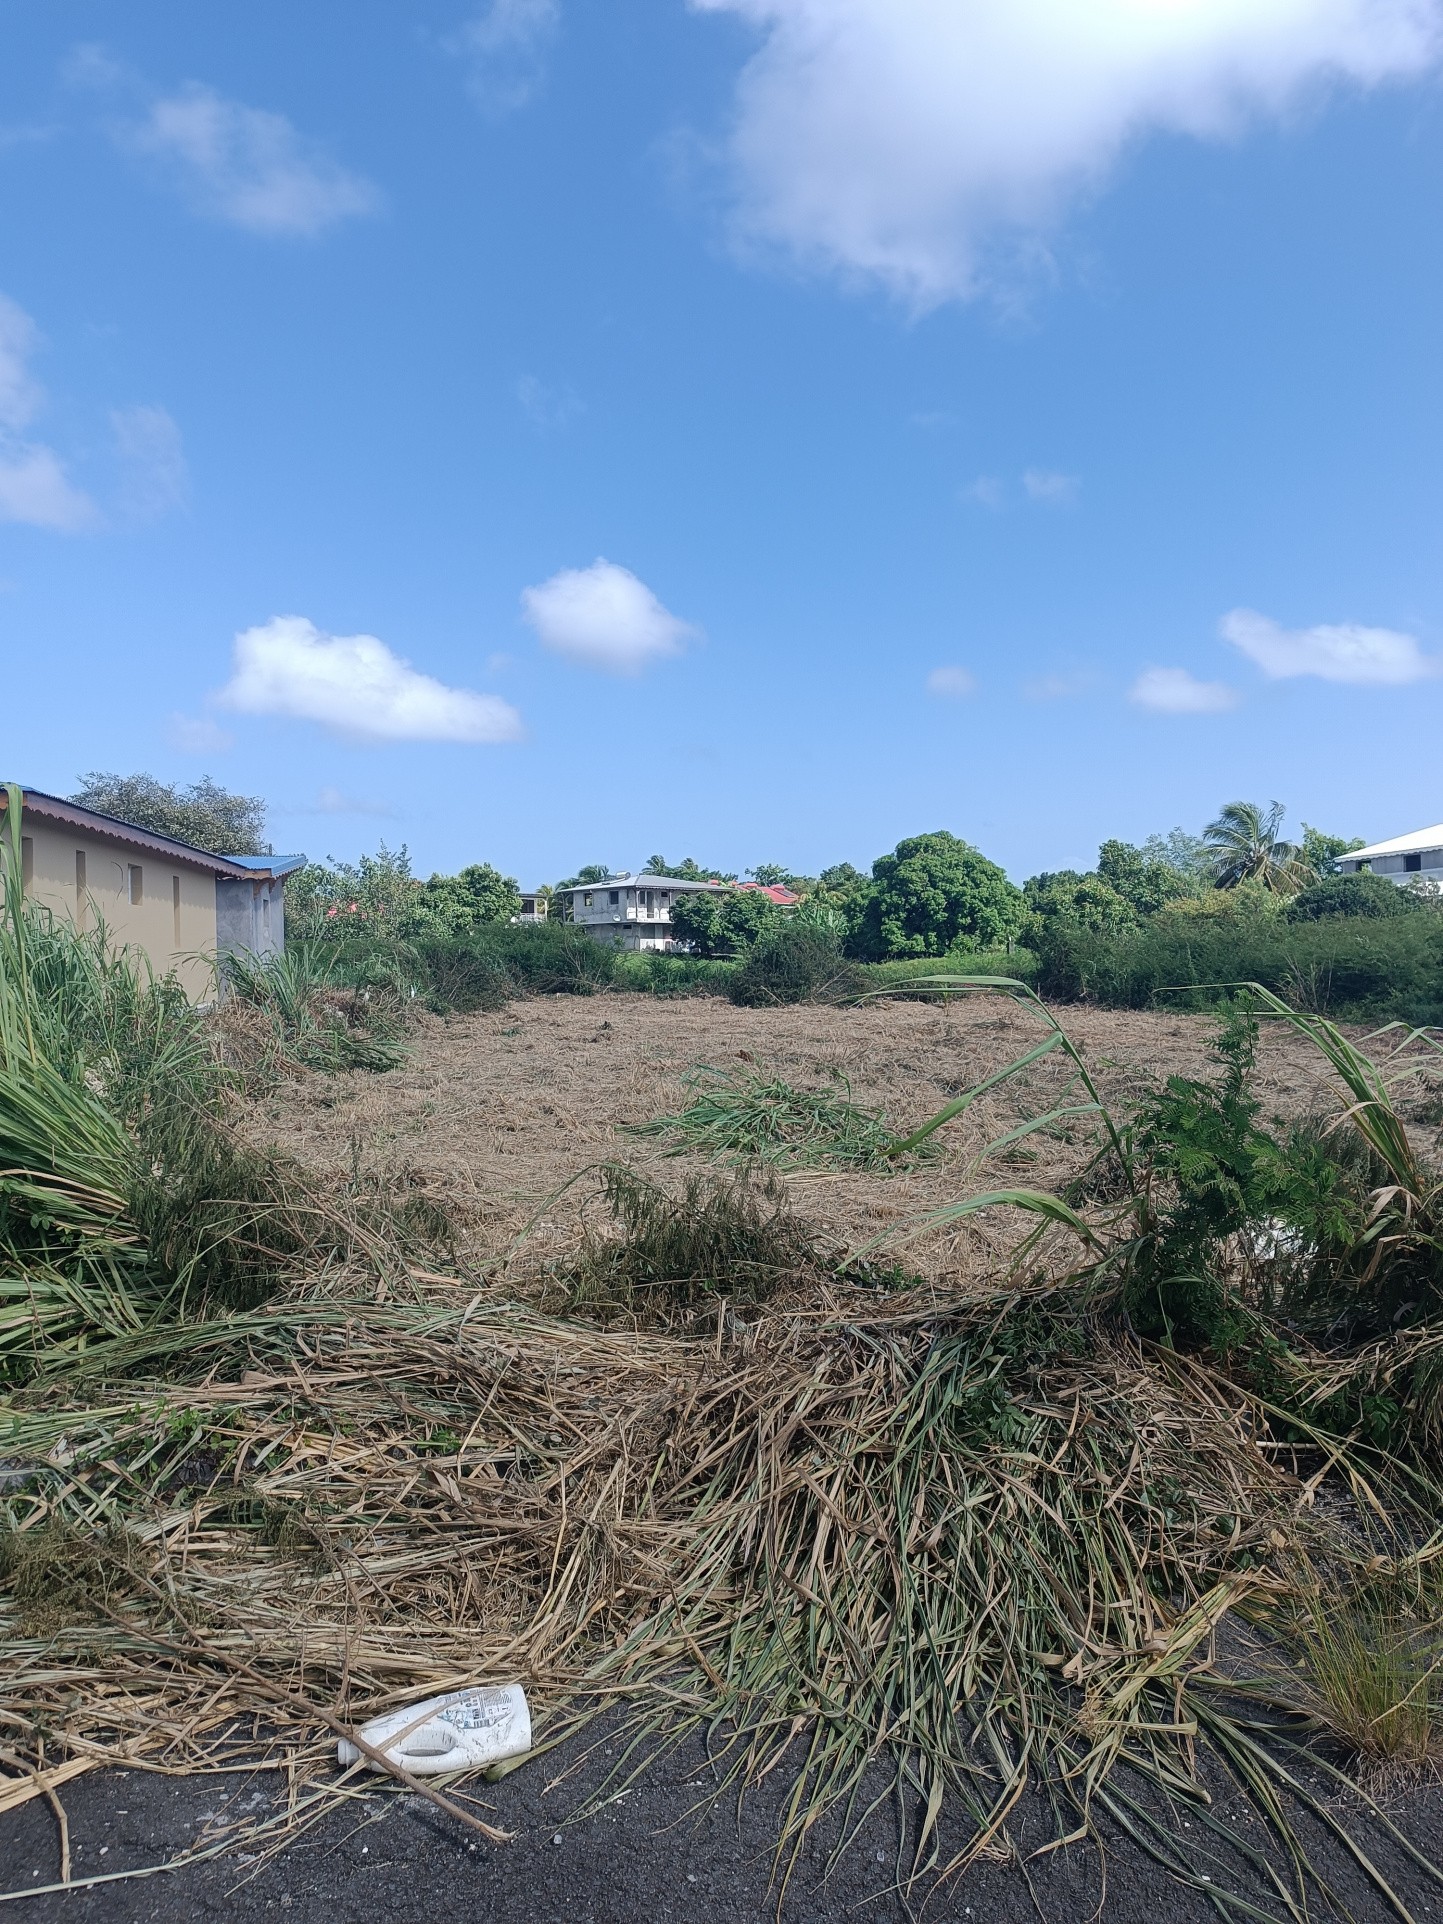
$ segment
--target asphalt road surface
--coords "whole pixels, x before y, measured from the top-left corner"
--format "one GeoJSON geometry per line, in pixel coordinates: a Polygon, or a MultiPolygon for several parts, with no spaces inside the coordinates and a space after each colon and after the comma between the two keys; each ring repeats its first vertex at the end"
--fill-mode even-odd
{"type": "MultiPolygon", "coordinates": [[[[421,1798],[387,1790],[361,1796],[273,1855],[251,1843],[171,1873],[92,1885],[82,1881],[159,1863],[208,1840],[237,1817],[257,1818],[284,1808],[285,1781],[274,1771],[176,1779],[135,1771],[94,1772],[61,1789],[70,1832],[74,1890],[30,1896],[11,1913],[16,1919],[179,1924],[206,1918],[287,1920],[287,1924],[441,1924],[473,1918],[508,1924],[777,1924],[819,1919],[941,1924],[1079,1924],[1099,1914],[1107,1924],[1216,1924],[1220,1912],[1205,1892],[1178,1883],[1125,1838],[1066,1849],[1028,1862],[983,1861],[960,1880],[902,1898],[896,1887],[897,1812],[888,1798],[828,1877],[824,1877],[827,1837],[808,1844],[784,1892],[774,1874],[772,1847],[787,1786],[778,1774],[738,1808],[733,1798],[699,1804],[707,1783],[699,1751],[666,1759],[629,1792],[581,1819],[571,1814],[611,1767],[602,1755],[558,1786],[550,1757],[487,1789],[488,1820],[516,1833],[506,1846],[480,1842],[421,1798]]],[[[38,1799],[0,1820],[0,1889],[33,1892],[58,1877],[58,1825],[49,1805],[38,1799]]],[[[1308,1841],[1359,1924],[1391,1914],[1348,1857],[1319,1827],[1308,1841]]],[[[1443,1920],[1443,1890],[1380,1838],[1376,1847],[1413,1918],[1443,1920]]],[[[1389,1803],[1390,1814],[1423,1844],[1443,1845],[1443,1798],[1435,1785],[1389,1803]]],[[[1025,1852],[1051,1834],[1042,1811],[1012,1826],[1025,1852]]],[[[1275,1894],[1262,1911],[1280,1913],[1275,1894]]]]}

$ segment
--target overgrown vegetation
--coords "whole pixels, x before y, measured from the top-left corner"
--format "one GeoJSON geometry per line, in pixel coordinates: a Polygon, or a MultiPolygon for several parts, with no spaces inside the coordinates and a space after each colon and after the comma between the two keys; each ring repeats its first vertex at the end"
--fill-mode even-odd
{"type": "Polygon", "coordinates": [[[764,1302],[785,1286],[823,1277],[834,1264],[820,1249],[816,1236],[791,1211],[782,1192],[766,1178],[747,1173],[724,1179],[691,1176],[676,1194],[619,1164],[602,1171],[602,1192],[614,1227],[607,1233],[588,1232],[577,1255],[551,1273],[569,1308],[611,1319],[621,1316],[637,1323],[668,1324],[703,1304],[764,1302]]]}
{"type": "MultiPolygon", "coordinates": [[[[602,1222],[543,1265],[558,1315],[521,1300],[525,1246],[462,1278],[419,1216],[413,1240],[387,1197],[322,1192],[230,1130],[224,1076],[200,1017],[87,939],[51,928],[18,898],[18,797],[10,797],[7,913],[0,934],[0,1333],[10,1369],[0,1447],[21,1472],[0,1497],[0,1709],[24,1760],[121,1756],[178,1768],[285,1751],[294,1793],[277,1825],[300,1824],[338,1797],[333,1730],[408,1692],[525,1675],[546,1746],[563,1742],[603,1707],[622,1724],[623,1775],[702,1729],[722,1784],[738,1791],[784,1769],[783,1855],[830,1811],[845,1843],[880,1787],[904,1807],[895,1875],[961,1874],[980,1853],[1010,1847],[1017,1800],[1035,1790],[1063,1840],[1109,1819],[1227,1916],[1285,1920],[1341,1913],[1310,1855],[1310,1822],[1351,1838],[1373,1908],[1405,1914],[1358,1826],[1392,1821],[1361,1798],[1341,1806],[1338,1755],[1401,1768],[1438,1755],[1436,1563],[1443,1493],[1443,1194],[1399,1107],[1440,1058],[1434,1037],[1390,1030],[1367,1047],[1263,987],[1229,1008],[1210,1075],[1173,1080],[1114,1115],[1066,1029],[1015,980],[923,973],[881,994],[1007,994],[1040,1017],[1039,1042],[876,1154],[918,1153],[991,1090],[1049,1058],[1066,1068],[1047,1113],[1016,1124],[992,1149],[1068,1117],[1096,1130],[1098,1160],[1069,1196],[1011,1187],[958,1194],[931,1222],[1013,1211],[1024,1228],[1000,1274],[964,1291],[880,1281],[797,1216],[772,1160],[865,1167],[883,1119],[753,1075],[703,1078],[664,1130],[763,1166],[660,1183],[618,1165],[601,1171],[602,1222]],[[1306,1128],[1275,1124],[1254,1089],[1258,1021],[1290,1022],[1332,1074],[1335,1100],[1306,1128]],[[1264,1640],[1252,1660],[1230,1630],[1244,1619],[1264,1640]]],[[[498,928],[456,952],[491,955],[616,960],[578,931],[498,928]]],[[[308,962],[290,987],[266,981],[293,1050],[317,1021],[308,962]]],[[[370,944],[351,972],[420,966],[418,944],[370,944]]]]}

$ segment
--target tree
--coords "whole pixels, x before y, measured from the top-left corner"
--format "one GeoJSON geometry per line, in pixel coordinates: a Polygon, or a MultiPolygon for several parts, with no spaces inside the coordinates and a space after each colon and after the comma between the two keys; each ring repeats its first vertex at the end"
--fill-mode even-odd
{"type": "Polygon", "coordinates": [[[1321,879],[1334,875],[1334,864],[1338,858],[1366,846],[1361,838],[1347,839],[1329,835],[1304,822],[1301,849],[1301,860],[1307,871],[1321,879]]]}
{"type": "Polygon", "coordinates": [[[228,792],[207,776],[186,788],[164,783],[144,772],[126,776],[94,770],[83,777],[80,789],[69,798],[79,805],[214,854],[271,854],[271,845],[264,840],[266,805],[262,798],[228,792]]]}
{"type": "Polygon", "coordinates": [[[662,855],[653,855],[648,860],[643,870],[644,874],[683,880],[733,882],[737,880],[737,875],[700,867],[692,858],[686,858],[679,864],[669,865],[662,855]]]}
{"type": "Polygon", "coordinates": [[[983,949],[998,947],[1019,934],[1025,915],[1023,896],[1002,870],[967,843],[944,830],[903,840],[891,855],[880,857],[873,865],[873,881],[852,943],[868,958],[939,956],[958,948],[983,949]]]}
{"type": "Polygon", "coordinates": [[[762,895],[754,891],[717,893],[690,890],[678,897],[671,907],[671,926],[675,938],[686,943],[693,953],[706,957],[726,957],[747,953],[758,938],[779,920],[779,911],[762,895]]]}
{"type": "Polygon", "coordinates": [[[1210,851],[1215,881],[1219,888],[1234,888],[1251,880],[1273,894],[1294,894],[1310,878],[1303,867],[1301,847],[1279,836],[1285,816],[1284,806],[1275,800],[1265,812],[1258,803],[1236,801],[1223,806],[1218,818],[1205,829],[1204,839],[1210,851]]]}
{"type": "Polygon", "coordinates": [[[1039,936],[1060,923],[1095,934],[1124,934],[1137,928],[1140,919],[1131,904],[1099,875],[1063,871],[1031,877],[1023,888],[1024,900],[1034,920],[1028,937],[1039,936]]]}
{"type": "Polygon", "coordinates": [[[507,921],[520,912],[521,896],[518,882],[486,863],[470,865],[454,876],[434,874],[402,912],[402,927],[405,934],[458,935],[484,924],[507,921]]]}
{"type": "Polygon", "coordinates": [[[1179,867],[1162,852],[1171,845],[1158,836],[1142,848],[1115,839],[1104,842],[1100,848],[1097,869],[1099,879],[1125,901],[1137,916],[1154,914],[1168,903],[1197,892],[1197,879],[1179,867]]]}
{"type": "Polygon", "coordinates": [[[799,894],[806,893],[812,886],[812,878],[796,874],[779,864],[763,863],[746,871],[747,877],[764,887],[779,886],[799,894]]]}
{"type": "Polygon", "coordinates": [[[552,892],[557,893],[575,887],[601,883],[606,881],[612,872],[609,866],[597,864],[583,867],[575,876],[556,883],[552,892]]]}

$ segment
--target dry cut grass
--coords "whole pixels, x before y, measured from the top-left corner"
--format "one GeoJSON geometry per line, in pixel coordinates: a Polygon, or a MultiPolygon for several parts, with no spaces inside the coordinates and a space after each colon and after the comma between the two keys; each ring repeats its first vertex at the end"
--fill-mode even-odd
{"type": "MultiPolygon", "coordinates": [[[[358,1168],[418,1182],[459,1208],[466,1221],[465,1253],[474,1261],[499,1255],[529,1226],[525,1259],[536,1264],[572,1249],[599,1184],[581,1173],[618,1159],[671,1187],[710,1164],[704,1153],[672,1157],[676,1138],[636,1136],[631,1129],[685,1109],[698,1093],[687,1077],[700,1065],[784,1080],[797,1089],[835,1092],[841,1077],[853,1104],[906,1132],[1037,1042],[1036,1020],[1003,996],[936,1004],[892,1003],[845,1009],[742,1010],[716,998],[668,1002],[638,994],[550,999],[426,1027],[403,1066],[387,1077],[305,1075],[252,1109],[250,1131],[341,1181],[358,1168]]],[[[932,1141],[936,1158],[899,1168],[781,1169],[797,1209],[830,1241],[852,1250],[976,1189],[1007,1183],[1058,1191],[1083,1170],[1099,1145],[1091,1123],[1064,1124],[1039,1133],[990,1163],[977,1161],[989,1142],[1058,1104],[1070,1066],[1056,1054],[990,1095],[932,1141]]],[[[1149,1078],[1207,1072],[1211,1018],[1069,1009],[1065,1020],[1116,1113],[1149,1078]]],[[[1016,1238],[1005,1213],[930,1232],[898,1252],[919,1275],[948,1286],[986,1277],[1016,1238]]],[[[1263,1037],[1260,1090],[1265,1103],[1288,1117],[1308,1113],[1328,1101],[1316,1050],[1279,1026],[1263,1037]]]]}

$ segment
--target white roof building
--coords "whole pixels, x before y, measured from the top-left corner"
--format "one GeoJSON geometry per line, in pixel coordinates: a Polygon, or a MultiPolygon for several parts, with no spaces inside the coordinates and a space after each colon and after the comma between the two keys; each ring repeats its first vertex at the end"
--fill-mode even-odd
{"type": "Polygon", "coordinates": [[[599,882],[580,884],[556,892],[556,899],[564,905],[563,917],[586,929],[595,938],[630,950],[668,950],[676,946],[670,919],[671,906],[680,895],[691,893],[730,893],[735,885],[718,881],[692,881],[663,876],[622,872],[599,882]]]}
{"type": "Polygon", "coordinates": [[[1401,884],[1414,876],[1431,877],[1434,881],[1443,882],[1443,823],[1380,842],[1337,858],[1336,869],[1341,874],[1368,872],[1387,877],[1401,884]]]}

